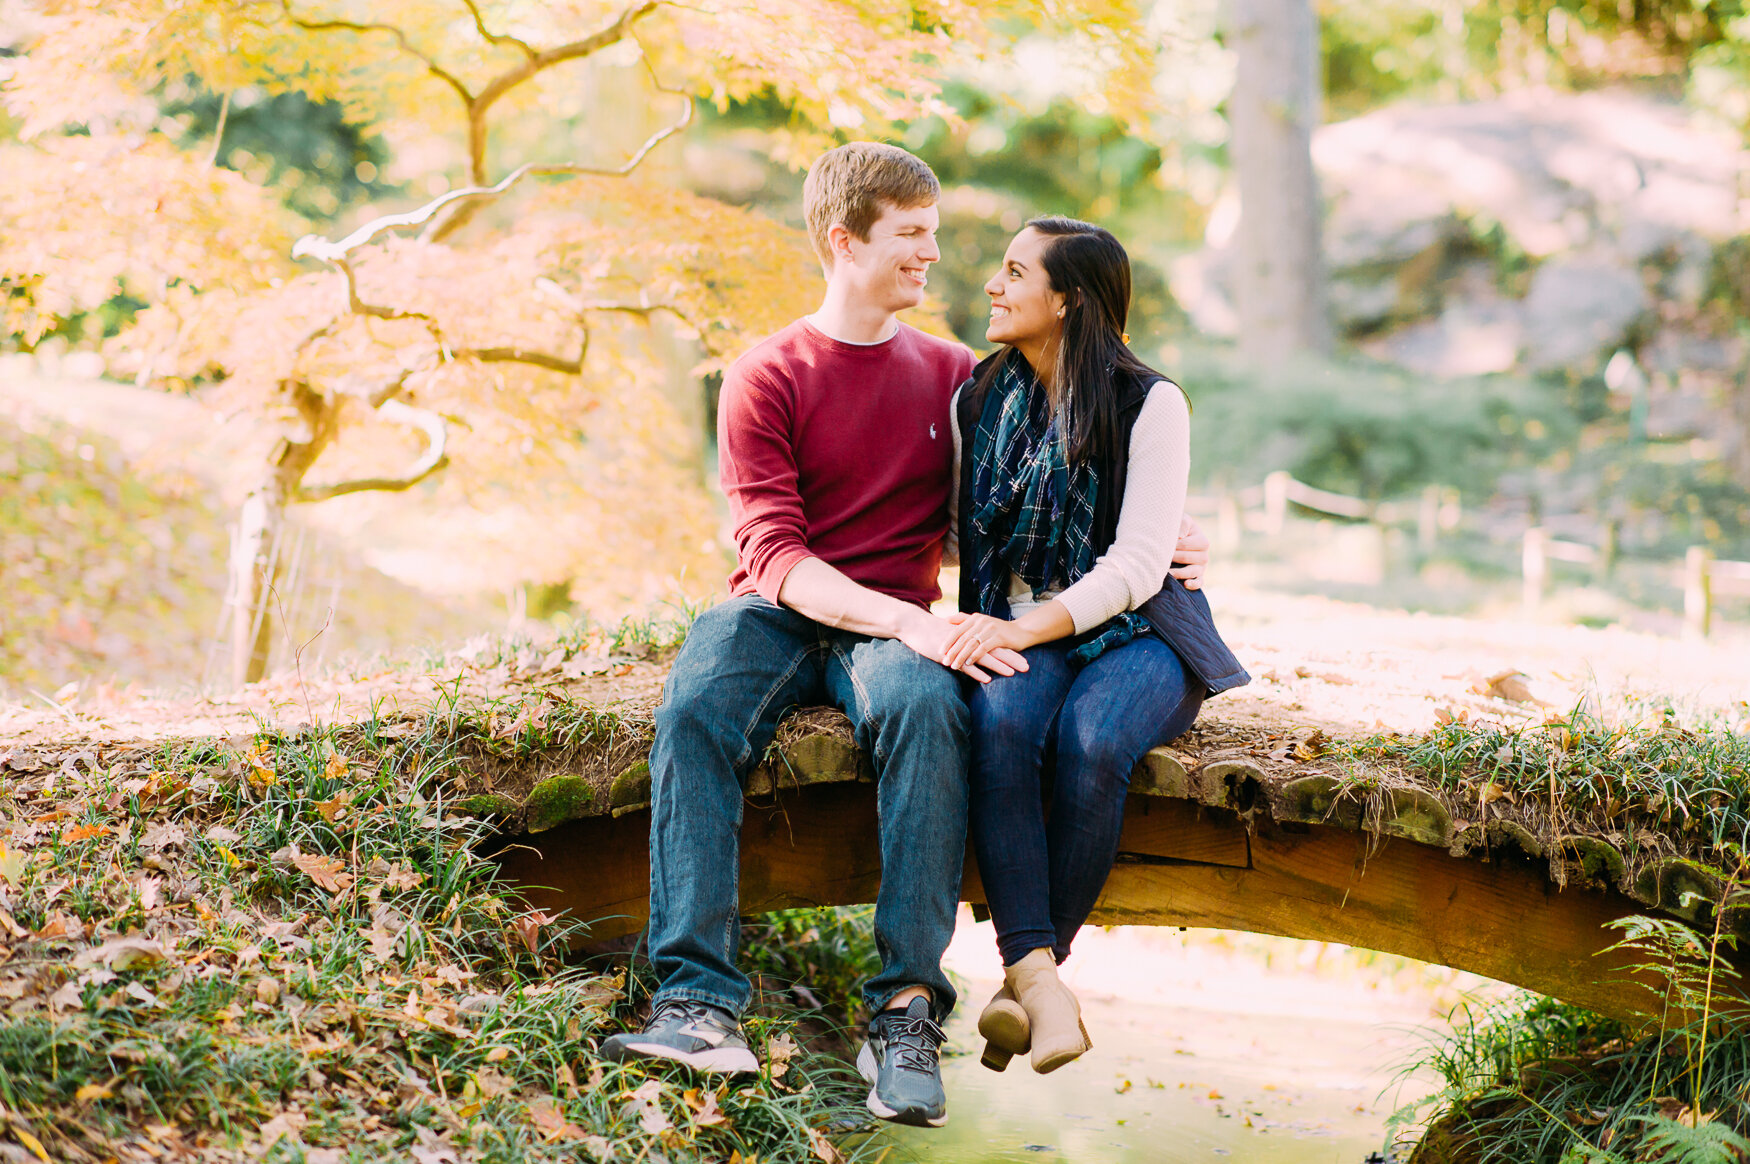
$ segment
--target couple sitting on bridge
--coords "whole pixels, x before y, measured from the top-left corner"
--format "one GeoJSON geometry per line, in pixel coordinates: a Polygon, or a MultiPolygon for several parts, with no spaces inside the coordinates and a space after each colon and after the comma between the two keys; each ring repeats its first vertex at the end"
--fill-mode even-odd
{"type": "Polygon", "coordinates": [[[873,1018],[857,1064],[872,1085],[867,1106],[880,1118],[935,1127],[947,1121],[937,1050],[956,995],[940,964],[955,924],[968,822],[1005,969],[1005,983],[978,1022],[992,1068],[1030,1050],[1035,1070],[1051,1071],[1089,1049],[1077,1002],[1055,973],[1114,864],[1130,770],[1147,751],[1187,730],[1206,696],[1248,680],[1216,633],[1198,586],[1209,543],[1182,515],[1188,474],[1189,408],[1182,392],[1130,352],[1124,330],[1131,295],[1128,256],[1110,232],[1072,219],[1039,218],[1016,235],[987,290],[994,353],[976,366],[969,350],[899,323],[895,314],[922,303],[928,266],[937,261],[938,181],[924,162],[896,147],[856,142],[819,157],[804,183],[805,220],[828,283],[821,309],[755,346],[726,374],[720,405],[721,473],[739,544],[731,598],[699,616],[675,662],[658,716],[653,750],[649,954],[662,981],[644,1030],[607,1040],[609,1057],[672,1059],[708,1071],[754,1071],[758,1065],[738,1026],[751,986],[736,966],[742,780],[763,758],[781,716],[793,707],[832,702],[847,714],[877,776],[881,878],[874,925],[882,967],[863,992],[873,1018]],[[960,560],[960,614],[933,615],[945,545],[960,560]],[[1043,810],[1042,773],[1054,758],[1050,813],[1043,810]]]}

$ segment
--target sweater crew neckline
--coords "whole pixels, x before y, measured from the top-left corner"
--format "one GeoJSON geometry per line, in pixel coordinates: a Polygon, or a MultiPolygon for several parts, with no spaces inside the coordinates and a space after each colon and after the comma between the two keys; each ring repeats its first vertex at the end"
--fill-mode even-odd
{"type": "Polygon", "coordinates": [[[896,322],[895,333],[882,340],[866,344],[843,340],[830,335],[821,329],[808,318],[804,317],[798,321],[810,342],[833,353],[855,357],[885,356],[900,338],[907,326],[902,322],[896,322]]]}

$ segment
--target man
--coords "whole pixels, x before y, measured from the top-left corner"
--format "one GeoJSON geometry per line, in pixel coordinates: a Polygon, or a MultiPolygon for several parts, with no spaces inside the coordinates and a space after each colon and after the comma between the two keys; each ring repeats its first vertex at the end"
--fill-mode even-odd
{"type": "MultiPolygon", "coordinates": [[[[936,248],[940,186],[927,164],[895,146],[854,142],[819,157],[804,183],[804,217],[828,284],[820,309],[752,348],[725,375],[719,414],[721,473],[739,548],[730,599],[699,616],[675,662],[658,715],[653,749],[649,952],[661,981],[646,1028],[605,1041],[609,1059],[669,1058],[709,1072],[758,1070],[738,1023],[752,988],[734,963],[739,929],[738,846],[745,777],[763,756],[781,716],[792,707],[833,703],[846,713],[878,779],[879,846],[883,872],[874,921],[882,969],[863,989],[872,1018],[858,1064],[871,1085],[868,1106],[880,1118],[929,1127],[947,1122],[937,1052],[956,994],[940,967],[958,905],[966,823],[967,714],[957,674],[942,664],[942,649],[955,627],[927,609],[936,600],[952,468],[948,403],[975,363],[971,351],[901,324],[896,313],[921,303],[936,248]]],[[[1027,666],[1019,654],[1002,649],[971,659],[962,669],[975,681],[995,681],[1027,666]]]]}

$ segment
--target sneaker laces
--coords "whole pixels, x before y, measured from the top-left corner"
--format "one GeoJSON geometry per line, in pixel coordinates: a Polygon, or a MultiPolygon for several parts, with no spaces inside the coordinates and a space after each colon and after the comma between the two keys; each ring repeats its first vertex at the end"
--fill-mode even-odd
{"type": "Polygon", "coordinates": [[[939,1058],[938,1048],[945,1039],[943,1030],[930,1017],[915,1017],[900,1013],[886,1013],[881,1016],[882,1030],[887,1052],[895,1067],[932,1075],[936,1071],[939,1058]]]}
{"type": "Polygon", "coordinates": [[[712,1007],[706,1004],[687,999],[668,999],[655,1004],[646,1025],[646,1029],[656,1026],[672,1014],[676,1016],[683,1022],[703,1019],[709,1021],[720,1023],[720,1019],[712,1007]]]}

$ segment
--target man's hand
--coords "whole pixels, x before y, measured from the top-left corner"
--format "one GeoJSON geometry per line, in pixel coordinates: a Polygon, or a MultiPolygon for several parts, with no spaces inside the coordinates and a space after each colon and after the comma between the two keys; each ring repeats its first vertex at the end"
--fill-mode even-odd
{"type": "Polygon", "coordinates": [[[1017,656],[1038,641],[1019,623],[982,614],[954,613],[947,618],[954,625],[954,632],[944,649],[944,663],[952,668],[963,669],[967,662],[995,651],[1011,652],[1017,656]]]}
{"type": "Polygon", "coordinates": [[[1182,517],[1179,537],[1175,550],[1172,567],[1169,572],[1173,578],[1180,579],[1188,590],[1200,589],[1202,578],[1209,560],[1210,541],[1194,518],[1185,513],[1182,517]]]}
{"type": "Polygon", "coordinates": [[[964,673],[984,684],[990,682],[992,675],[1008,676],[1028,669],[1028,665],[1018,651],[998,646],[990,646],[956,652],[960,662],[950,663],[947,656],[949,644],[959,636],[960,628],[948,620],[918,609],[915,617],[907,619],[901,629],[900,641],[922,656],[964,673]]]}

